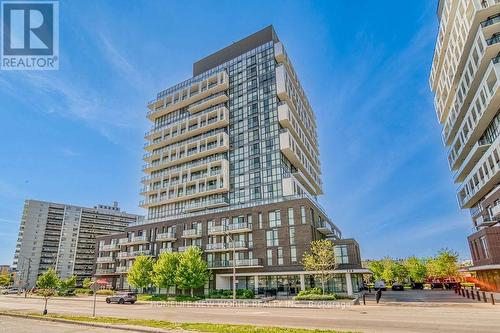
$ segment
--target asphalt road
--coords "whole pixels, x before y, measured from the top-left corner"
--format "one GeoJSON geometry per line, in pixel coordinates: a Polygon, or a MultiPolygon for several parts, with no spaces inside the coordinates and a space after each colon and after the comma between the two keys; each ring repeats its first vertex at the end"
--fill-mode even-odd
{"type": "MultiPolygon", "coordinates": [[[[225,323],[296,327],[347,330],[366,332],[500,332],[500,306],[463,300],[452,292],[432,291],[417,291],[393,292],[387,291],[383,296],[381,304],[377,305],[369,298],[366,306],[352,306],[343,310],[339,308],[332,309],[262,308],[209,308],[153,307],[150,303],[140,302],[133,305],[106,304],[102,298],[97,302],[97,315],[104,316],[166,320],[176,322],[200,322],[225,323]],[[419,299],[415,303],[404,299],[419,299]]],[[[49,300],[48,312],[55,313],[91,315],[93,299],[89,298],[67,299],[56,298],[49,300]]],[[[13,310],[28,312],[41,312],[43,308],[43,299],[9,296],[0,296],[0,311],[13,310]]]]}

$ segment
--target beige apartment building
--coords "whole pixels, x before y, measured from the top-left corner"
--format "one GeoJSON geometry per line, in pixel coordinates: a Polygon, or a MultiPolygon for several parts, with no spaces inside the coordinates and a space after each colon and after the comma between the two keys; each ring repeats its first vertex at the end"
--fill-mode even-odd
{"type": "Polygon", "coordinates": [[[122,232],[130,224],[142,222],[143,216],[128,213],[121,211],[116,202],[112,205],[97,205],[93,207],[85,207],[34,200],[26,200],[24,206],[12,268],[16,272],[15,285],[22,287],[34,287],[38,276],[51,268],[55,269],[60,278],[67,278],[76,274],[78,283],[82,283],[83,279],[92,277],[94,264],[95,244],[96,237],[113,233],[122,232]]]}
{"type": "Polygon", "coordinates": [[[500,290],[500,171],[500,140],[499,135],[500,115],[500,0],[440,0],[438,7],[439,28],[430,77],[430,86],[435,95],[434,103],[438,120],[443,126],[442,139],[447,150],[449,166],[457,186],[457,200],[460,208],[470,210],[474,232],[468,237],[474,266],[468,270],[476,272],[482,288],[489,290],[500,290]]]}

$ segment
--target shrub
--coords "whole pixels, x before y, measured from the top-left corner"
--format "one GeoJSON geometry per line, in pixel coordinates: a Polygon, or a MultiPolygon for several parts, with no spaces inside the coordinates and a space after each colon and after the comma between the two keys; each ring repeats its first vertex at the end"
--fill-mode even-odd
{"type": "Polygon", "coordinates": [[[60,289],[58,290],[57,291],[57,296],[64,296],[62,297],[71,296],[75,296],[75,290],[71,289],[60,289]]]}
{"type": "Polygon", "coordinates": [[[91,289],[87,288],[76,288],[75,290],[75,294],[78,295],[92,295],[93,293],[91,289]]]}
{"type": "Polygon", "coordinates": [[[298,296],[313,295],[322,295],[322,289],[320,288],[311,288],[309,289],[300,291],[298,295],[298,296]]]}
{"type": "Polygon", "coordinates": [[[180,295],[175,297],[175,301],[182,302],[194,302],[199,300],[203,298],[195,296],[192,297],[187,295],[186,295],[180,295]]]}
{"type": "Polygon", "coordinates": [[[115,294],[115,292],[113,290],[107,289],[96,290],[96,295],[110,296],[115,294]]]}
{"type": "Polygon", "coordinates": [[[300,292],[299,295],[294,297],[294,300],[298,300],[325,301],[335,300],[337,299],[337,295],[333,294],[324,294],[326,295],[318,294],[306,294],[300,295],[300,292]]]}
{"type": "Polygon", "coordinates": [[[248,299],[252,299],[256,297],[255,296],[254,291],[248,289],[245,289],[244,291],[243,289],[242,298],[248,299]]]}
{"type": "Polygon", "coordinates": [[[137,296],[137,299],[141,301],[165,301],[169,300],[169,299],[168,295],[153,295],[145,294],[141,294],[137,296]]]}
{"type": "MultiPolygon", "coordinates": [[[[233,294],[232,290],[224,290],[220,289],[222,290],[213,290],[209,291],[208,297],[214,299],[232,299],[233,295],[233,294]]],[[[255,298],[255,294],[254,294],[253,290],[247,289],[240,289],[236,290],[236,298],[239,299],[251,299],[255,298]]]]}

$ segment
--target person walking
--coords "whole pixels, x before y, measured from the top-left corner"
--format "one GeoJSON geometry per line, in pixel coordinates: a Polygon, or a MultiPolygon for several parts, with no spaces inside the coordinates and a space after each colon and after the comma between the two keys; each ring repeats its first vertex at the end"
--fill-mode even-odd
{"type": "Polygon", "coordinates": [[[382,291],[381,288],[379,288],[376,293],[376,303],[378,304],[382,295],[382,291]]]}

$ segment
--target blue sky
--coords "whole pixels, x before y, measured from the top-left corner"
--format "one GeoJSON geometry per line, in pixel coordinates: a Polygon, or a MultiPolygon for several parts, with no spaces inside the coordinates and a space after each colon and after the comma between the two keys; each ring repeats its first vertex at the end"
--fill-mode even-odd
{"type": "Polygon", "coordinates": [[[456,187],[447,166],[446,157],[428,86],[428,78],[437,28],[436,9],[437,1],[226,1],[79,1],[60,2],[60,70],[52,72],[0,72],[0,264],[12,262],[24,199],[28,198],[90,206],[118,201],[125,211],[143,213],[138,207],[144,132],[148,130],[145,103],[154,97],[156,92],[190,77],[193,62],[272,23],[285,45],[317,116],[325,195],[320,200],[346,237],[354,237],[360,242],[363,258],[378,258],[384,256],[431,255],[444,246],[455,249],[464,257],[469,257],[466,237],[472,230],[467,211],[459,211],[455,197],[456,187]]]}

